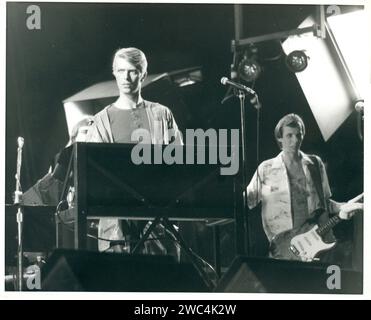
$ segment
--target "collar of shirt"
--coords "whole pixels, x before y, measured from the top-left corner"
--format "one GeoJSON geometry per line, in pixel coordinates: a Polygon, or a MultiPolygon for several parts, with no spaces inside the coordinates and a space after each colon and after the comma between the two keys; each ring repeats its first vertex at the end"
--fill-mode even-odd
{"type": "MultiPolygon", "coordinates": [[[[283,157],[283,151],[281,151],[273,160],[272,164],[272,168],[279,168],[284,166],[283,157]]],[[[311,165],[315,164],[313,162],[308,155],[301,151],[299,151],[303,165],[308,166],[306,165],[311,165]]]]}

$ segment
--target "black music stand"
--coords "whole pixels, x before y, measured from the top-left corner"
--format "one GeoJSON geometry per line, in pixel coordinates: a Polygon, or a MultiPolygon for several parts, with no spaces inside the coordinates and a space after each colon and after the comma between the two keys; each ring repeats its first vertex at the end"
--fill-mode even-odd
{"type": "MultiPolygon", "coordinates": [[[[134,248],[133,253],[139,250],[157,224],[161,222],[171,232],[205,279],[205,273],[192,256],[192,252],[170,221],[187,221],[217,219],[234,219],[236,212],[235,176],[220,175],[221,164],[197,164],[198,149],[191,146],[179,146],[183,151],[183,163],[186,163],[187,148],[194,148],[194,157],[196,164],[147,164],[135,165],[131,159],[132,144],[76,143],[63,151],[59,161],[64,162],[73,157],[74,184],[75,190],[74,224],[75,228],[74,237],[75,249],[86,249],[86,234],[87,218],[117,217],[140,220],[155,220],[134,248]]],[[[208,163],[208,154],[218,149],[214,147],[205,147],[205,162],[208,163]]],[[[154,149],[161,150],[167,146],[149,145],[153,161],[154,149]]]]}

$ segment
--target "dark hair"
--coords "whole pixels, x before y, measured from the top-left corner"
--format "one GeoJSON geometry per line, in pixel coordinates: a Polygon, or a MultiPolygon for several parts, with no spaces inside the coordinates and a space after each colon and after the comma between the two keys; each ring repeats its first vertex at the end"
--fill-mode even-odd
{"type": "Polygon", "coordinates": [[[280,119],[275,128],[274,132],[275,138],[280,148],[282,147],[281,144],[278,139],[282,138],[283,131],[283,127],[287,126],[295,128],[297,128],[301,131],[303,138],[305,135],[305,126],[303,121],[301,117],[296,114],[292,113],[287,115],[280,119]]]}

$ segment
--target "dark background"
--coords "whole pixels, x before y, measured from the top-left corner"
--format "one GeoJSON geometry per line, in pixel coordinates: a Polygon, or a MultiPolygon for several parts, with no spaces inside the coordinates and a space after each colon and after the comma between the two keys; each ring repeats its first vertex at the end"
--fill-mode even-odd
{"type": "MultiPolygon", "coordinates": [[[[28,30],[26,24],[28,3],[15,3],[7,2],[6,120],[6,203],[11,203],[15,186],[16,142],[18,135],[25,138],[22,173],[22,186],[25,191],[47,172],[52,158],[69,141],[62,100],[97,82],[112,79],[111,64],[114,51],[121,47],[136,46],[146,53],[149,63],[149,73],[159,73],[198,65],[203,67],[204,79],[201,87],[190,93],[186,89],[182,94],[192,115],[187,126],[197,128],[240,128],[238,99],[229,99],[224,105],[220,103],[226,92],[226,87],[220,85],[220,77],[229,75],[232,61],[231,42],[234,37],[234,5],[164,4],[34,3],[41,8],[41,30],[28,30]]],[[[285,113],[294,112],[302,116],[307,127],[307,132],[302,149],[306,152],[319,154],[328,166],[328,174],[335,200],[345,200],[363,191],[363,145],[356,133],[357,115],[353,112],[331,139],[325,143],[295,76],[287,69],[283,57],[276,61],[268,61],[277,51],[277,43],[263,43],[260,48],[263,73],[255,84],[255,89],[259,94],[263,107],[261,112],[259,161],[275,156],[279,151],[273,137],[274,126],[285,113]]],[[[244,37],[253,36],[296,28],[307,15],[314,13],[314,6],[283,5],[244,5],[243,11],[244,25],[244,37]]],[[[256,109],[247,106],[248,174],[249,179],[256,167],[256,109]]],[[[354,10],[355,7],[342,7],[342,10],[354,10]]],[[[170,107],[176,109],[176,105],[170,107]]]]}

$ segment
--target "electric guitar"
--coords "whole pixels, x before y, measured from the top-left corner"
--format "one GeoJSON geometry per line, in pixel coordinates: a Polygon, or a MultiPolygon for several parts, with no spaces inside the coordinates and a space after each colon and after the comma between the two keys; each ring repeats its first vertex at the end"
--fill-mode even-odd
{"type": "MultiPolygon", "coordinates": [[[[324,211],[320,209],[315,212],[314,217],[309,219],[301,226],[281,233],[275,236],[272,240],[270,246],[270,252],[273,257],[278,259],[297,260],[309,262],[315,260],[319,260],[318,255],[321,253],[331,249],[336,245],[336,241],[330,242],[325,242],[323,239],[325,236],[332,228],[343,220],[337,215],[329,219],[325,224],[321,225],[318,224],[317,219],[324,211]]],[[[363,194],[362,194],[347,202],[350,203],[354,203],[363,198],[363,194]]]]}

